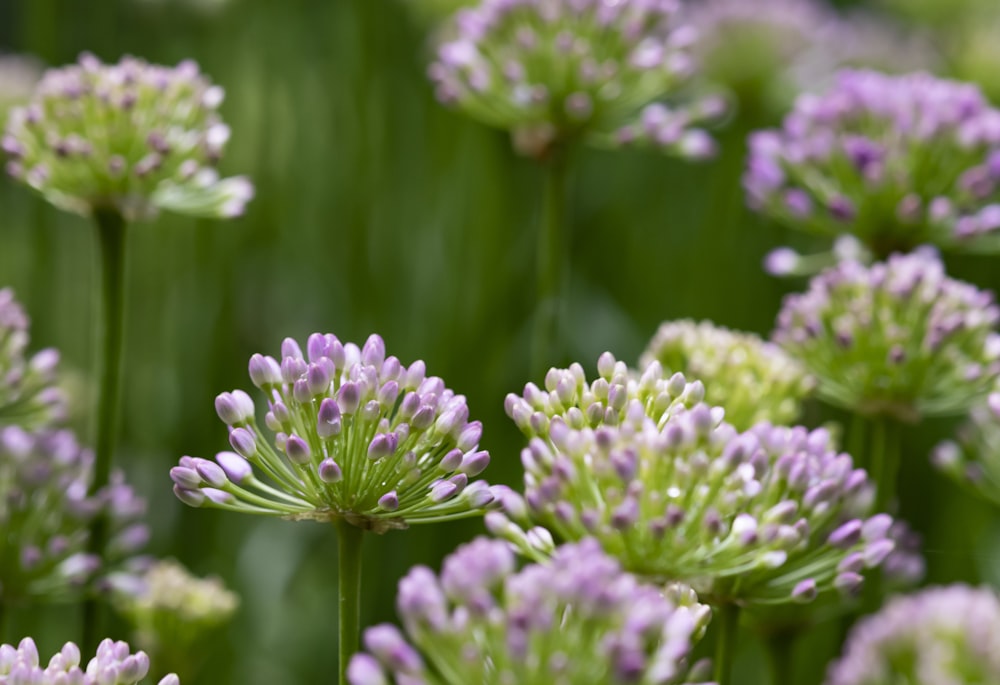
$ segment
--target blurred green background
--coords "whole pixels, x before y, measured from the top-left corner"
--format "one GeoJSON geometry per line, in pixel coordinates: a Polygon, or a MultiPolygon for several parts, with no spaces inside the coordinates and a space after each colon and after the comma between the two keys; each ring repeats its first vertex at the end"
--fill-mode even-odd
{"type": "MultiPolygon", "coordinates": [[[[72,61],[85,49],[110,62],[128,52],[162,64],[193,57],[228,92],[222,115],[234,130],[222,171],[250,174],[259,194],[244,218],[227,224],[166,217],[130,231],[123,442],[117,460],[149,502],[154,554],[177,557],[199,574],[219,574],[244,600],[230,627],[205,647],[207,664],[196,683],[315,683],[335,681],[336,542],[331,528],[186,508],[173,497],[167,470],[184,454],[209,457],[228,444],[212,405],[218,391],[250,387],[245,365],[252,352],[277,354],[282,338],[320,331],[358,342],[377,331],[404,364],[418,358],[468,400],[472,414],[486,425],[483,443],[494,456],[486,478],[518,486],[522,437],[503,413],[503,396],[528,381],[536,234],[542,175],[536,164],[514,157],[506,136],[438,106],[424,73],[430,55],[428,26],[409,7],[421,0],[232,0],[211,12],[177,1],[0,0],[0,52],[34,53],[50,66],[72,61]]],[[[604,349],[633,364],[661,320],[684,317],[707,318],[728,326],[768,334],[784,293],[804,284],[772,280],[759,267],[764,253],[780,244],[810,245],[744,210],[739,180],[747,130],[771,122],[744,113],[719,132],[721,156],[696,166],[644,152],[581,151],[574,162],[568,356],[591,370],[604,349]]],[[[85,374],[95,353],[93,285],[98,255],[88,222],[59,213],[5,178],[0,181],[0,285],[11,285],[33,317],[33,347],[56,346],[63,352],[63,369],[85,374]]],[[[940,421],[907,435],[902,513],[925,535],[930,582],[1000,580],[1000,534],[993,512],[931,471],[926,453],[952,426],[940,421]]],[[[438,564],[442,555],[484,529],[478,520],[367,538],[363,624],[394,619],[395,583],[412,563],[438,564]]],[[[16,612],[11,633],[35,634],[44,653],[79,635],[74,608],[16,612]]],[[[995,260],[949,257],[952,273],[992,288],[1000,286],[995,260]]],[[[766,683],[758,646],[747,638],[737,661],[740,684],[766,683]]],[[[801,683],[818,682],[823,666],[814,652],[798,654],[801,683]]],[[[811,425],[837,416],[818,407],[810,408],[811,425]]],[[[88,436],[85,406],[77,416],[77,427],[88,436]]]]}

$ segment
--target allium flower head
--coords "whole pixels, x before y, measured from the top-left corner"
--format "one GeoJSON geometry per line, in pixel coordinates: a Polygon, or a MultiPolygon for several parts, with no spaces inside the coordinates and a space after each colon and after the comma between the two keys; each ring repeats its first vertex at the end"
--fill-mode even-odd
{"type": "Polygon", "coordinates": [[[905,683],[909,685],[963,685],[997,683],[1000,679],[1000,600],[992,589],[955,585],[928,589],[913,595],[892,598],[878,613],[861,620],[849,634],[842,657],[829,668],[825,685],[887,685],[891,683],[905,683]]]}
{"type": "Polygon", "coordinates": [[[80,593],[91,580],[143,547],[148,539],[148,529],[138,520],[145,514],[145,503],[122,481],[121,474],[114,474],[110,485],[93,496],[86,494],[91,478],[92,454],[78,445],[71,432],[63,431],[27,432],[19,427],[10,426],[0,429],[0,541],[0,597],[5,603],[44,599],[63,599],[80,593]],[[88,525],[97,516],[105,516],[109,529],[109,541],[102,559],[87,553],[88,525]]]}
{"type": "Polygon", "coordinates": [[[693,586],[706,601],[772,604],[811,600],[820,592],[835,587],[847,593],[857,591],[864,569],[878,566],[895,547],[887,535],[893,519],[883,514],[870,517],[873,489],[864,470],[855,469],[850,456],[833,451],[827,431],[758,425],[743,434],[721,420],[723,411],[700,404],[690,409],[679,407],[661,427],[640,412],[630,412],[619,425],[574,429],[557,417],[549,425],[548,440],[535,437],[521,454],[526,476],[524,499],[508,491],[501,495],[505,511],[488,514],[487,527],[537,559],[549,552],[545,539],[528,526],[540,524],[564,541],[593,536],[631,572],[656,580],[677,580],[693,586]]]}
{"type": "MultiPolygon", "coordinates": [[[[148,674],[150,667],[149,657],[141,651],[132,654],[127,643],[106,639],[98,646],[96,655],[85,666],[81,661],[81,651],[73,642],[66,643],[60,651],[53,655],[46,666],[42,665],[36,645],[31,638],[24,638],[17,647],[7,644],[0,645],[0,685],[19,685],[23,684],[40,685],[138,685],[148,674]]],[[[160,680],[158,685],[179,685],[179,678],[171,673],[160,680]]]]}
{"type": "Polygon", "coordinates": [[[696,323],[690,319],[663,323],[640,359],[640,366],[644,368],[654,361],[658,361],[667,373],[679,372],[690,378],[697,378],[705,384],[705,402],[724,408],[726,421],[742,431],[763,420],[778,424],[789,424],[799,416],[801,400],[811,392],[814,383],[801,365],[777,346],[749,333],[735,332],[707,321],[696,323]]]}
{"type": "Polygon", "coordinates": [[[870,415],[888,415],[908,422],[924,416],[959,414],[988,393],[1000,371],[1000,337],[993,331],[1000,315],[991,293],[947,277],[935,251],[925,248],[908,255],[895,255],[870,267],[849,260],[821,273],[811,281],[808,292],[786,297],[772,338],[806,366],[819,381],[818,392],[825,400],[848,410],[870,415]]]}
{"type": "Polygon", "coordinates": [[[65,399],[60,390],[55,387],[55,369],[59,359],[58,351],[51,349],[44,349],[29,357],[25,354],[29,342],[28,317],[15,299],[11,288],[0,289],[0,425],[12,423],[30,427],[50,424],[65,415],[65,399]]]}
{"type": "Polygon", "coordinates": [[[215,168],[231,133],[216,111],[223,98],[223,89],[210,83],[190,60],[170,69],[127,56],[115,65],[104,65],[91,55],[83,54],[77,64],[46,72],[29,105],[11,111],[1,146],[10,158],[8,173],[43,194],[46,199],[62,209],[85,215],[103,211],[118,212],[129,221],[152,218],[162,209],[198,216],[227,217],[241,214],[254,189],[244,176],[220,180],[215,168]]]}
{"type": "Polygon", "coordinates": [[[687,51],[695,36],[678,18],[679,0],[485,0],[476,7],[460,11],[456,16],[453,39],[440,45],[438,58],[429,71],[441,101],[460,107],[479,121],[511,131],[519,152],[543,158],[553,146],[580,139],[603,145],[645,143],[689,157],[705,157],[713,151],[713,143],[704,131],[690,126],[701,119],[719,114],[722,104],[716,97],[669,106],[658,101],[675,95],[695,69],[687,51]]]}
{"type": "Polygon", "coordinates": [[[367,651],[354,656],[347,672],[351,685],[422,683],[442,685],[500,684],[542,685],[551,683],[667,685],[703,681],[707,663],[688,669],[687,661],[693,647],[703,634],[711,611],[696,602],[691,592],[678,588],[663,590],[642,584],[633,576],[622,571],[617,561],[605,555],[593,539],[559,548],[548,563],[529,565],[516,572],[514,555],[504,542],[478,538],[446,558],[440,577],[424,566],[414,567],[400,583],[396,604],[409,642],[394,625],[380,625],[367,630],[363,641],[367,651]]]}
{"type": "Polygon", "coordinates": [[[974,490],[1000,507],[1000,392],[993,391],[984,401],[977,404],[970,410],[969,418],[959,429],[955,440],[947,440],[937,445],[932,452],[932,462],[940,469],[974,490]]]}
{"type": "Polygon", "coordinates": [[[802,95],[781,129],[757,132],[750,137],[750,153],[744,183],[751,206],[794,227],[830,235],[853,232],[879,256],[931,242],[942,247],[975,250],[1000,250],[1000,111],[992,108],[974,85],[939,79],[925,73],[891,76],[872,71],[840,71],[833,86],[823,95],[802,95]]]}
{"type": "Polygon", "coordinates": [[[257,354],[249,360],[250,379],[267,395],[266,427],[274,432],[273,443],[258,427],[253,400],[241,390],[221,394],[215,402],[218,415],[229,427],[229,441],[234,451],[218,453],[215,462],[185,456],[171,472],[177,496],[188,504],[296,519],[339,520],[379,532],[413,523],[438,521],[472,515],[493,502],[494,494],[484,481],[470,481],[488,466],[489,454],[477,448],[483,427],[479,421],[470,421],[465,396],[454,394],[439,377],[427,376],[422,360],[405,367],[393,356],[387,357],[383,340],[373,334],[361,348],[352,343],[342,344],[333,334],[309,336],[306,356],[292,338],[282,343],[281,361],[257,354]]]}

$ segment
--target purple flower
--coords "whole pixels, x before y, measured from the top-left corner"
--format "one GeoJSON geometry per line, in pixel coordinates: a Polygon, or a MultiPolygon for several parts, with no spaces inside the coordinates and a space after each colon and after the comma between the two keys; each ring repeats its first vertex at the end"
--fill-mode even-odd
{"type": "Polygon", "coordinates": [[[664,589],[645,585],[629,574],[592,539],[558,548],[546,564],[531,564],[517,572],[513,554],[505,542],[478,538],[446,558],[440,579],[425,567],[416,567],[400,582],[397,607],[406,635],[390,624],[369,628],[364,635],[365,652],[354,656],[347,672],[352,685],[433,681],[455,685],[470,683],[533,683],[551,680],[578,684],[658,682],[666,685],[699,682],[706,678],[707,663],[687,665],[692,649],[703,634],[710,614],[691,591],[676,585],[664,589]]]}
{"type": "MultiPolygon", "coordinates": [[[[15,647],[8,644],[0,645],[0,680],[5,683],[31,683],[35,685],[60,685],[67,683],[82,685],[138,685],[150,671],[150,662],[147,654],[141,651],[132,654],[127,643],[106,639],[98,646],[96,655],[86,664],[81,663],[81,650],[72,642],[67,643],[43,666],[36,646],[32,638],[25,638],[15,647]]],[[[179,678],[171,673],[160,680],[158,685],[179,685],[179,678]]]]}
{"type": "Polygon", "coordinates": [[[908,250],[926,242],[940,247],[990,251],[1000,248],[993,208],[1000,194],[990,163],[1000,148],[1000,112],[989,105],[974,85],[939,79],[924,73],[890,76],[872,71],[841,71],[834,85],[822,95],[801,95],[780,130],[757,132],[750,137],[750,153],[744,183],[751,206],[794,227],[834,236],[844,233],[856,234],[876,255],[884,257],[896,250],[908,250]],[[793,206],[787,202],[790,192],[801,199],[793,206]],[[811,210],[803,212],[806,197],[811,210]]]}
{"type": "Polygon", "coordinates": [[[931,456],[932,463],[939,469],[1000,507],[1000,392],[994,391],[971,408],[967,421],[960,426],[954,439],[942,442],[935,447],[931,456]]]}

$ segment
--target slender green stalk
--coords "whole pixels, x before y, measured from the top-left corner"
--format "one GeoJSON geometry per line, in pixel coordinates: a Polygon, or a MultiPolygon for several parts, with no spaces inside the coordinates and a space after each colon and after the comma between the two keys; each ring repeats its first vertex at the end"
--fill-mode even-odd
{"type": "Polygon", "coordinates": [[[7,635],[7,623],[9,607],[6,603],[0,600],[0,643],[7,644],[12,638],[7,635]]]}
{"type": "Polygon", "coordinates": [[[567,188],[567,156],[565,150],[555,150],[547,163],[542,221],[542,225],[538,234],[536,318],[532,350],[532,374],[537,377],[546,372],[550,365],[559,361],[561,313],[564,303],[567,277],[568,249],[568,231],[566,223],[567,188]]]}
{"type": "MultiPolygon", "coordinates": [[[[93,495],[108,484],[116,444],[118,419],[120,406],[124,311],[125,238],[127,228],[124,218],[116,211],[96,211],[94,215],[101,256],[101,298],[100,379],[97,414],[94,469],[89,494],[93,495]]],[[[100,636],[101,610],[96,600],[90,599],[83,606],[83,653],[95,651],[100,636]]],[[[90,527],[89,552],[100,555],[106,545],[107,522],[104,516],[98,516],[90,527]]]]}
{"type": "Polygon", "coordinates": [[[714,665],[714,681],[720,685],[731,685],[732,664],[734,659],[737,640],[740,614],[740,606],[731,603],[720,606],[717,611],[719,629],[717,637],[714,665]]]}
{"type": "Polygon", "coordinates": [[[343,520],[338,520],[336,524],[338,540],[339,646],[340,685],[347,685],[346,673],[349,659],[359,648],[361,572],[362,560],[361,553],[364,531],[360,528],[352,525],[343,520]]]}
{"type": "Polygon", "coordinates": [[[896,493],[901,454],[901,425],[896,420],[884,417],[876,420],[873,430],[873,434],[871,458],[871,470],[877,486],[877,493],[875,505],[876,511],[882,512],[889,511],[894,504],[896,493]]]}
{"type": "Polygon", "coordinates": [[[772,685],[794,685],[793,674],[794,676],[793,662],[794,648],[797,635],[793,630],[780,630],[771,634],[766,638],[765,645],[766,653],[772,675],[772,685]]]}
{"type": "Polygon", "coordinates": [[[872,465],[871,462],[871,456],[866,447],[866,430],[868,421],[862,414],[854,413],[851,418],[846,439],[848,451],[852,458],[856,467],[870,469],[872,465]]]}

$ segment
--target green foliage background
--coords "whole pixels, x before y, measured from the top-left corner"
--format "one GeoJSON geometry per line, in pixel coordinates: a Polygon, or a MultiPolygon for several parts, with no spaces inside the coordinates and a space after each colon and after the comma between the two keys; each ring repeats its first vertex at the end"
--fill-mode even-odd
{"type": "MultiPolygon", "coordinates": [[[[84,49],[112,62],[125,52],[168,64],[191,56],[228,92],[222,113],[234,132],[222,170],[252,175],[259,192],[246,217],[228,224],[166,217],[131,231],[123,436],[118,462],[149,500],[155,554],[175,556],[200,574],[219,574],[244,598],[229,629],[205,646],[205,667],[195,683],[318,683],[335,681],[336,565],[334,531],[313,523],[290,523],[186,508],[173,498],[167,471],[182,454],[209,456],[227,446],[225,430],[214,414],[213,399],[219,391],[250,387],[245,364],[254,351],[277,354],[281,338],[321,331],[359,342],[375,331],[404,363],[423,357],[430,371],[468,397],[472,416],[485,422],[484,444],[494,456],[487,479],[518,485],[522,438],[503,412],[503,397],[527,382],[535,244],[542,178],[538,167],[513,155],[506,137],[438,106],[424,75],[429,53],[427,28],[401,0],[234,0],[220,13],[202,14],[180,3],[82,2],[75,0],[5,0],[0,3],[0,49],[35,53],[52,66],[71,61],[84,49]]],[[[747,130],[771,122],[742,113],[721,132],[722,156],[708,164],[690,165],[650,153],[581,151],[574,163],[571,255],[572,275],[567,358],[592,366],[606,348],[633,364],[662,319],[693,317],[767,334],[785,292],[803,284],[775,281],[761,272],[761,257],[776,245],[802,241],[746,212],[739,183],[747,130]]],[[[87,221],[61,214],[5,179],[0,181],[0,285],[11,284],[33,317],[33,347],[57,346],[67,369],[84,375],[95,355],[93,286],[97,250],[87,221]]],[[[930,582],[1000,580],[1000,533],[993,512],[930,471],[928,449],[952,427],[942,421],[905,436],[903,512],[926,536],[930,582]]],[[[402,531],[367,540],[363,624],[392,619],[396,580],[414,563],[437,565],[444,554],[482,530],[481,521],[402,531]]],[[[16,610],[6,637],[35,634],[44,653],[79,635],[75,607],[16,610]]],[[[801,683],[818,682],[837,630],[828,628],[797,656],[801,683]]],[[[949,259],[953,273],[983,285],[1000,286],[993,259],[949,259]]],[[[737,662],[739,684],[767,682],[758,644],[746,638],[737,662]]],[[[807,419],[812,425],[837,416],[813,406],[807,419]]],[[[88,407],[81,406],[75,423],[86,436],[88,407]]]]}

